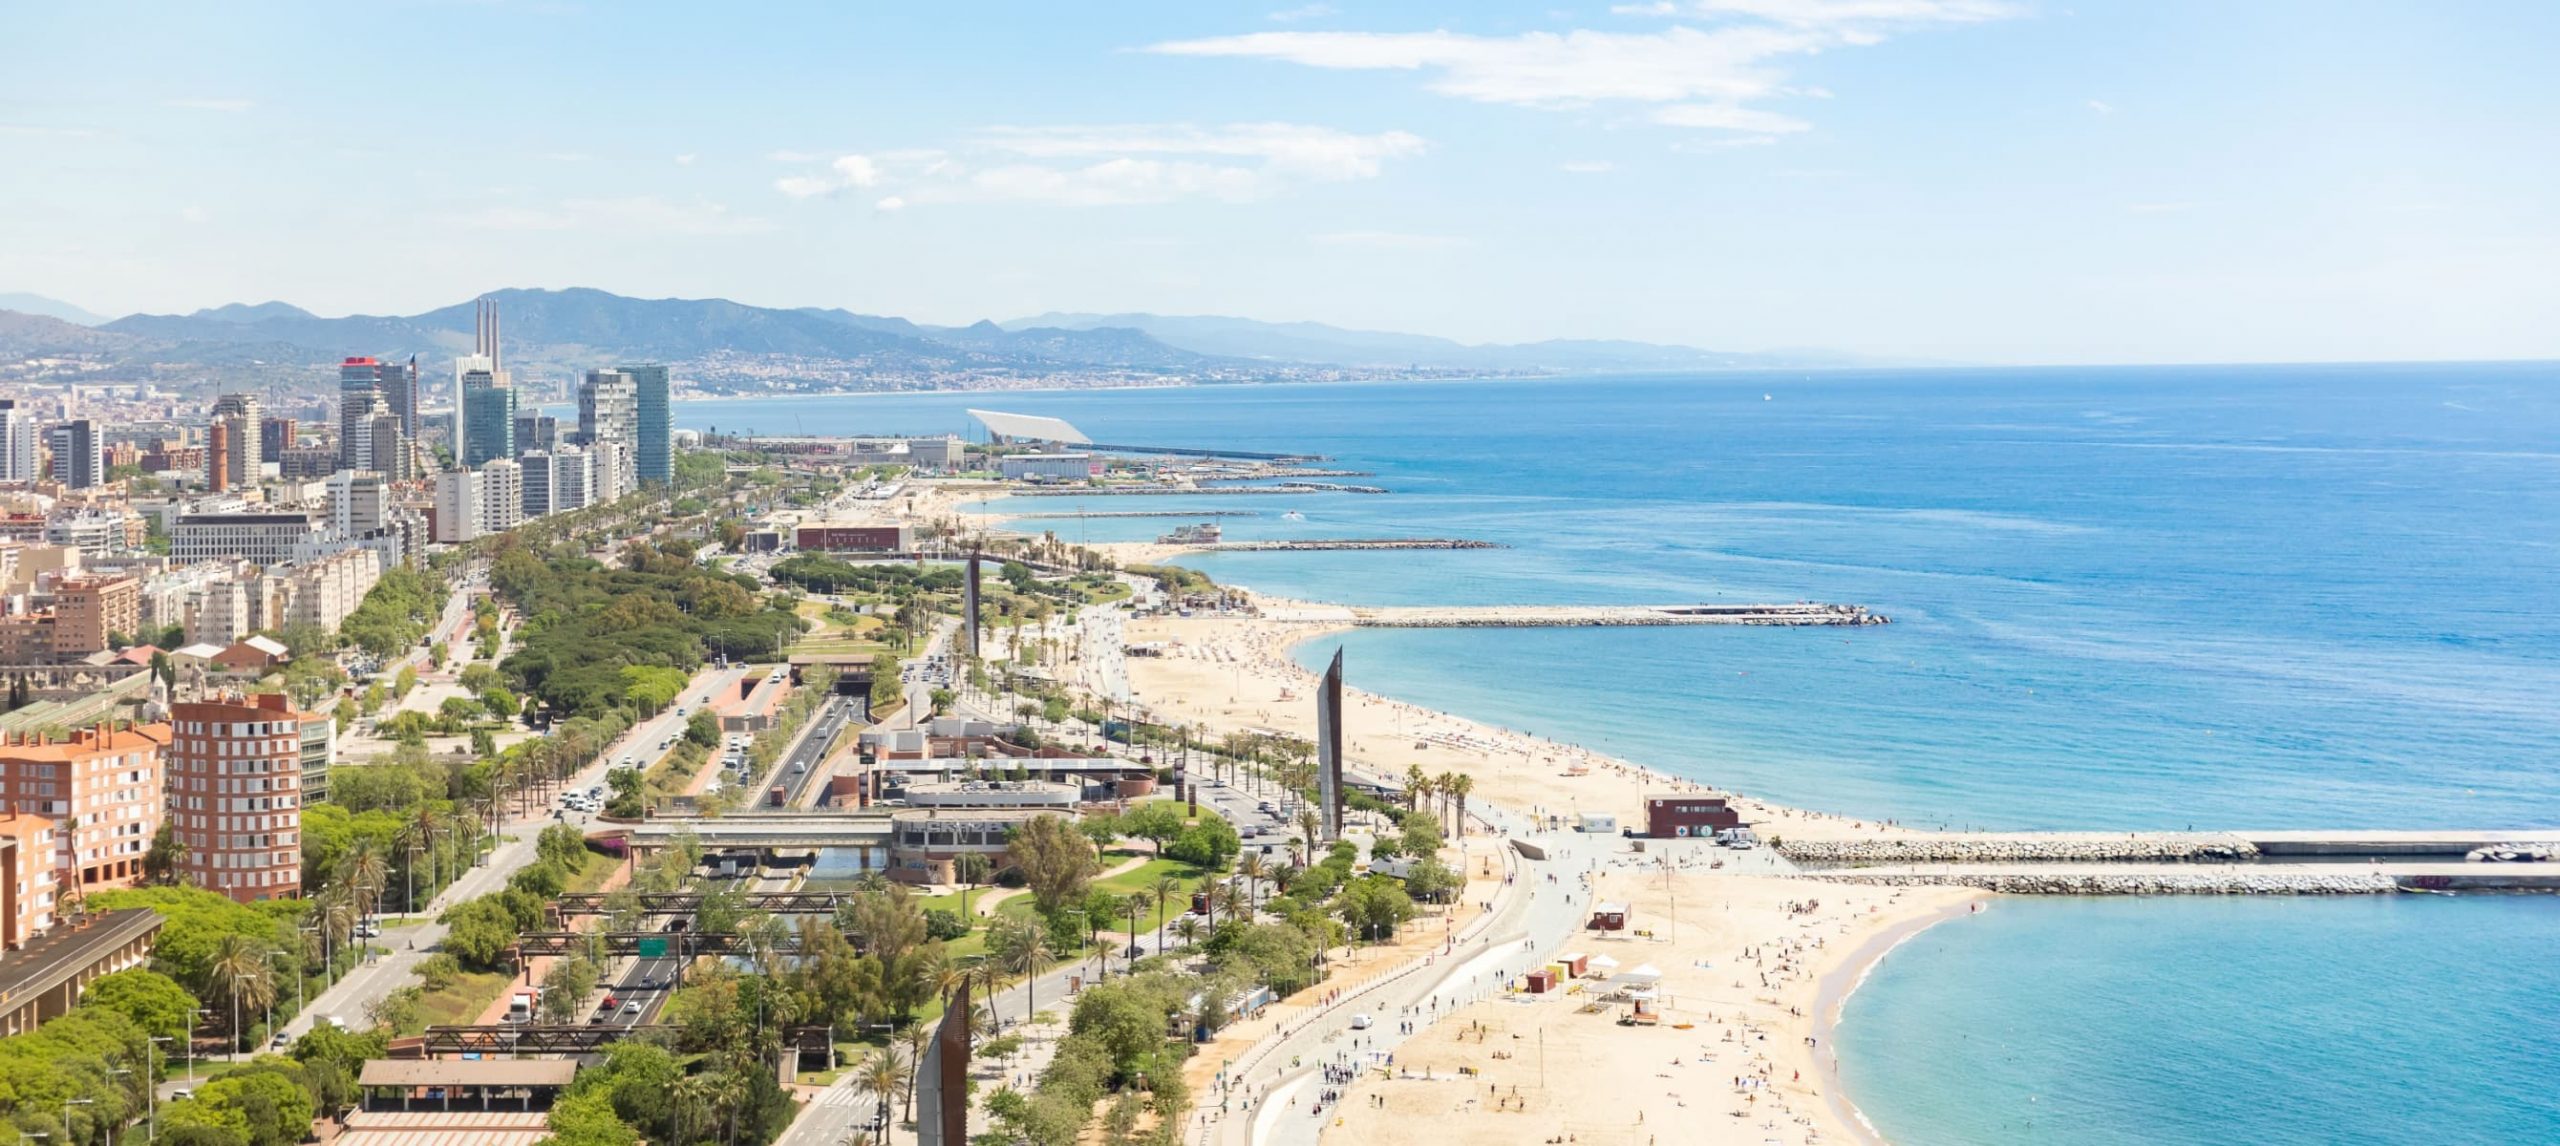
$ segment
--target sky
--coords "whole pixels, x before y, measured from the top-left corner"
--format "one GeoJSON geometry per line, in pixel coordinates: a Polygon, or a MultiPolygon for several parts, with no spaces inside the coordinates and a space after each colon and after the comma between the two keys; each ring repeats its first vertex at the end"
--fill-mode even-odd
{"type": "Polygon", "coordinates": [[[1229,314],[1496,341],[1626,337],[1742,351],[1800,348],[1984,363],[2560,358],[2560,3],[2234,0],[1675,0],[1604,4],[833,3],[431,2],[181,4],[16,0],[0,82],[0,291],[34,291],[109,315],[282,299],[322,314],[419,312],[502,287],[568,287],[857,310],[947,324],[1069,311],[1229,314]]]}

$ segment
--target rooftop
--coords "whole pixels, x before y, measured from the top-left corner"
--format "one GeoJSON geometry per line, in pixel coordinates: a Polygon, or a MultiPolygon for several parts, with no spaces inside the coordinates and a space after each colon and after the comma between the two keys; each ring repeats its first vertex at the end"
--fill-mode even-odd
{"type": "Polygon", "coordinates": [[[1089,445],[1092,439],[1064,420],[1052,417],[970,409],[968,413],[993,433],[1008,438],[1082,445],[1089,445]]]}
{"type": "Polygon", "coordinates": [[[570,1084],[578,1064],[572,1059],[393,1060],[377,1059],[364,1062],[357,1082],[363,1086],[387,1086],[564,1087],[570,1084]]]}

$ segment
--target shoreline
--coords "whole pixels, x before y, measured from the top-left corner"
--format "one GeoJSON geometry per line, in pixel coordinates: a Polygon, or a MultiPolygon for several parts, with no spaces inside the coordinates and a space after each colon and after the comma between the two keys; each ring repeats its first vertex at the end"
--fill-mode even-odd
{"type": "Polygon", "coordinates": [[[1866,1146],[1889,1146],[1889,1140],[1848,1093],[1840,1067],[1838,1024],[1849,1001],[1883,961],[1901,946],[1935,926],[1977,913],[1991,897],[1990,893],[1949,904],[1931,914],[1900,922],[1870,937],[1842,963],[1819,978],[1813,1027],[1816,1037],[1829,1045],[1829,1052],[1815,1055],[1825,1087],[1826,1106],[1855,1139],[1866,1146]]]}

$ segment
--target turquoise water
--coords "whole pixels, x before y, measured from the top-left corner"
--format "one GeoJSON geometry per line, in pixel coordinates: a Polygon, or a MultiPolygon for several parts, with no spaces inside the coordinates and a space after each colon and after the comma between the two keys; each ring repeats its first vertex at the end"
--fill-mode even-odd
{"type": "Polygon", "coordinates": [[[1898,1146],[2000,1146],[2029,1143],[2118,1146],[2205,1142],[2511,1144],[2560,1142],[2560,1007],[2548,989],[2554,951],[2560,951],[2560,912],[2547,897],[2407,897],[2350,899],[2010,900],[1919,934],[1883,961],[1847,1005],[1840,1031],[1843,1081],[1872,1123],[1898,1146]]]}
{"type": "MultiPolygon", "coordinates": [[[[2560,626],[2549,604],[2560,552],[2560,367],[2525,365],[1958,371],[779,400],[679,406],[680,424],[785,433],[949,431],[976,405],[1067,417],[1099,440],[1324,452],[1393,494],[1084,499],[1088,509],[1257,508],[1267,516],[1224,520],[1229,536],[1465,536],[1507,544],[1495,551],[1215,555],[1196,562],[1221,578],[1288,595],[1357,603],[1849,600],[1886,612],[1896,624],[1856,630],[1761,629],[1363,631],[1343,637],[1352,682],[1369,690],[1592,746],[1709,782],[1815,808],[1922,823],[1998,827],[2523,827],[2560,825],[2560,626]]],[[[2410,966],[2443,998],[2524,1000],[2546,974],[2512,960],[2435,961],[2449,927],[2468,951],[2544,951],[2560,902],[2535,897],[2428,907],[2175,900],[2006,906],[1996,922],[1934,931],[1968,947],[1934,965],[1897,955],[1860,1000],[1858,1052],[1937,1060],[1959,1052],[1960,1028],[1896,1017],[1969,984],[2037,1000],[2018,1013],[2048,1034],[2033,1060],[1992,1058],[1960,1076],[1856,1084],[1877,1122],[1950,1141],[1918,1104],[2034,1091],[2047,1069],[2121,1077],[2112,1048],[2142,1044],[2145,1015],[1995,970],[2026,943],[2055,965],[2110,965],[2121,939],[2096,923],[2113,919],[2180,951],[2254,935],[2280,952],[2246,960],[2166,959],[2175,976],[2129,976],[2125,988],[2152,1007],[2198,1007],[2232,1032],[2225,1053],[2336,1113],[2338,1134],[2257,1135],[2241,1101],[2199,1108],[2201,1123],[2143,1138],[2137,1113],[2183,1094],[2093,1104],[2041,1141],[2560,1141],[2560,1118],[2449,1075],[2441,1102],[2376,1088],[2405,1036],[2250,1003],[2313,983],[2353,1008],[2408,1007],[2405,981],[2329,968],[2410,966]]],[[[2463,1010],[2455,1029],[2532,1044],[2554,1016],[2506,1005],[2463,1010]]],[[[1043,521],[1068,539],[1151,538],[1171,520],[1043,521]]],[[[1018,506],[1071,512],[1079,499],[1044,497],[1018,506]]]]}

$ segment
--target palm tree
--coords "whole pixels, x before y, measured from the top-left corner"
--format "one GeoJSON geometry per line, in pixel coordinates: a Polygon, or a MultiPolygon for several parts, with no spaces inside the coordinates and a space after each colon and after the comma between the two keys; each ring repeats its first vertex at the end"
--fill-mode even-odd
{"type": "Polygon", "coordinates": [[[1264,858],[1259,852],[1249,851],[1240,857],[1237,871],[1248,879],[1248,905],[1255,911],[1259,910],[1258,884],[1268,874],[1264,858]]]}
{"type": "MultiPolygon", "coordinates": [[[[1148,911],[1152,902],[1147,892],[1132,892],[1123,903],[1121,913],[1128,917],[1130,924],[1129,934],[1131,946],[1135,948],[1140,934],[1139,921],[1148,911]]],[[[1159,935],[1159,951],[1163,944],[1159,935]]]]}
{"type": "Polygon", "coordinates": [[[968,852],[960,855],[954,862],[954,876],[962,882],[961,915],[963,920],[974,924],[969,911],[968,899],[969,893],[975,886],[983,884],[991,877],[993,864],[989,857],[980,853],[968,852]]]}
{"type": "Polygon", "coordinates": [[[1036,978],[1054,952],[1050,946],[1046,927],[1038,919],[1022,916],[999,916],[1016,922],[1005,930],[1000,948],[991,944],[991,949],[997,951],[1006,968],[1023,977],[1026,990],[1026,1021],[1036,1013],[1036,978]]]}
{"type": "Polygon", "coordinates": [[[1451,799],[1455,792],[1460,778],[1456,772],[1443,772],[1434,781],[1434,789],[1440,798],[1438,813],[1445,823],[1447,818],[1451,799]]]}
{"type": "Polygon", "coordinates": [[[205,970],[211,985],[230,1002],[232,1013],[230,1031],[236,1050],[243,1032],[241,1012],[244,1005],[254,1008],[272,1003],[274,984],[269,950],[262,942],[243,934],[231,933],[220,937],[205,970]]]}
{"type": "Polygon", "coordinates": [[[869,1096],[883,1109],[896,1105],[908,1082],[910,1074],[899,1048],[893,1045],[877,1048],[868,1054],[856,1068],[856,1088],[869,1096]]]}
{"type": "Polygon", "coordinates": [[[1219,881],[1215,874],[1208,874],[1201,877],[1198,889],[1204,908],[1205,926],[1212,929],[1216,926],[1216,915],[1219,904],[1215,892],[1219,881]]]}
{"type": "Polygon", "coordinates": [[[1453,835],[1461,837],[1465,834],[1465,826],[1467,798],[1474,785],[1472,777],[1466,774],[1454,774],[1449,781],[1449,791],[1456,799],[1456,830],[1453,835]]]}
{"type": "Polygon", "coordinates": [[[1417,764],[1410,764],[1405,777],[1406,796],[1409,810],[1419,810],[1419,801],[1428,793],[1431,781],[1427,773],[1417,764]]]}
{"type": "Polygon", "coordinates": [[[378,914],[378,899],[387,881],[389,865],[379,846],[368,839],[358,839],[342,861],[340,877],[369,909],[368,914],[378,914]]]}
{"type": "Polygon", "coordinates": [[[1308,857],[1302,860],[1302,866],[1312,863],[1312,851],[1313,843],[1320,838],[1321,831],[1325,825],[1323,817],[1311,808],[1301,810],[1298,817],[1298,822],[1308,857]]]}
{"type": "Polygon", "coordinates": [[[1202,929],[1198,916],[1185,915],[1175,921],[1173,929],[1175,934],[1185,940],[1186,946],[1196,944],[1202,929]]]}
{"type": "Polygon", "coordinates": [[[1159,954],[1164,948],[1165,908],[1168,898],[1181,889],[1181,880],[1168,874],[1159,877],[1152,886],[1159,922],[1159,954]]]}
{"type": "Polygon", "coordinates": [[[1302,869],[1295,863],[1284,860],[1267,871],[1265,878],[1274,884],[1276,892],[1285,895],[1296,882],[1302,873],[1302,869]]]}

